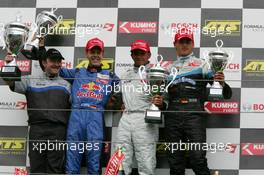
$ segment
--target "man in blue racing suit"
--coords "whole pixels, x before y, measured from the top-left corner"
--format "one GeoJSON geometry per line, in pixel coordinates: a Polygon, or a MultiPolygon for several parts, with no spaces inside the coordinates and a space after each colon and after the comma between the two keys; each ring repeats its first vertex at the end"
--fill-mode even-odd
{"type": "MultiPolygon", "coordinates": [[[[206,89],[207,83],[212,83],[212,80],[219,81],[223,88],[223,95],[226,100],[232,97],[232,91],[228,84],[225,83],[223,72],[216,72],[214,75],[208,68],[206,62],[202,59],[195,57],[192,52],[194,45],[193,32],[183,28],[175,36],[174,45],[176,49],[177,59],[172,66],[178,69],[178,75],[168,90],[168,95],[169,101],[168,110],[165,114],[165,130],[167,138],[167,142],[177,143],[186,141],[190,143],[194,143],[201,144],[206,143],[206,129],[203,124],[202,113],[196,112],[194,111],[204,111],[204,103],[208,95],[206,89]],[[176,111],[174,112],[169,112],[170,111],[176,111]]],[[[201,149],[199,150],[189,150],[190,162],[192,168],[196,175],[210,175],[210,172],[208,168],[206,156],[206,151],[201,149]]],[[[185,151],[169,149],[168,154],[171,175],[185,175],[185,151]]]]}
{"type": "MultiPolygon", "coordinates": [[[[113,85],[119,83],[119,78],[114,73],[102,69],[101,61],[103,57],[104,47],[104,42],[97,38],[93,38],[87,42],[86,49],[86,55],[89,61],[88,68],[72,69],[62,69],[59,75],[69,80],[72,84],[72,112],[70,117],[67,135],[67,139],[69,147],[75,144],[76,148],[86,148],[87,153],[86,158],[88,174],[100,174],[100,159],[103,136],[103,111],[111,92],[113,85]]],[[[66,172],[69,174],[80,174],[80,169],[83,150],[78,149],[67,149],[66,172]]]]}

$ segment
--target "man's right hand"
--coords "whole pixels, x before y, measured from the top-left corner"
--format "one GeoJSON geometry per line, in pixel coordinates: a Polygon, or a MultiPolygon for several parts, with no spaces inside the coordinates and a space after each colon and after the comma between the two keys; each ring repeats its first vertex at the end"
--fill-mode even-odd
{"type": "Polygon", "coordinates": [[[123,104],[122,102],[121,108],[121,112],[124,112],[125,108],[124,102],[123,104]]]}
{"type": "MultiPolygon", "coordinates": [[[[14,89],[15,83],[15,81],[8,78],[1,77],[3,78],[3,79],[13,92],[14,89]]],[[[11,55],[13,54],[8,53],[7,54],[4,59],[5,63],[6,64],[7,64],[13,61],[14,60],[14,56],[11,55]]]]}
{"type": "Polygon", "coordinates": [[[161,109],[162,107],[163,109],[163,96],[159,95],[156,95],[152,97],[151,102],[155,105],[161,109]]]}
{"type": "Polygon", "coordinates": [[[13,61],[14,60],[14,56],[13,58],[12,54],[8,53],[5,58],[6,59],[4,59],[6,64],[7,64],[13,61]]]}

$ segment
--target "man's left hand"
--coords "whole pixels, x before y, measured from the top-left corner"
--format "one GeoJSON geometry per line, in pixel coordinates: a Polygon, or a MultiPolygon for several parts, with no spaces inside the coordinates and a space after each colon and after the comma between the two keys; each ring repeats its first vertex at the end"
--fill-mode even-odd
{"type": "Polygon", "coordinates": [[[218,81],[223,87],[225,83],[225,76],[223,72],[221,71],[219,71],[215,73],[214,77],[214,81],[218,81]]]}

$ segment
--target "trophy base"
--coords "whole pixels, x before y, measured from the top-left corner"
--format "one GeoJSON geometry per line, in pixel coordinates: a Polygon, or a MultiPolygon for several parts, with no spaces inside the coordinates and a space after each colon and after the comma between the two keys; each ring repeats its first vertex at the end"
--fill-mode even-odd
{"type": "Polygon", "coordinates": [[[219,83],[219,86],[213,86],[210,88],[209,97],[208,95],[208,100],[212,100],[216,101],[214,100],[219,100],[223,99],[223,89],[220,85],[219,83]]]}
{"type": "Polygon", "coordinates": [[[20,69],[16,66],[3,66],[0,70],[0,77],[3,77],[3,80],[8,81],[21,81],[21,73],[20,69]]]}
{"type": "Polygon", "coordinates": [[[146,110],[145,117],[145,123],[160,124],[162,123],[162,116],[161,111],[157,110],[146,110]]]}
{"type": "Polygon", "coordinates": [[[21,53],[28,59],[33,60],[37,60],[39,59],[37,55],[38,51],[38,47],[37,47],[33,45],[28,44],[24,47],[25,48],[21,50],[21,53]]]}

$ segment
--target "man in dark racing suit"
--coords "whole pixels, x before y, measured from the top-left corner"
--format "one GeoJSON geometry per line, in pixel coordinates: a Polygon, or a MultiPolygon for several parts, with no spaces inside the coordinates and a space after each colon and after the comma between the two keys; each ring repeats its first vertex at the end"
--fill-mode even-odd
{"type": "MultiPolygon", "coordinates": [[[[29,148],[30,170],[31,174],[65,174],[65,154],[66,150],[62,147],[57,145],[64,145],[66,138],[67,130],[67,126],[70,114],[69,110],[71,105],[70,101],[71,91],[71,84],[59,76],[62,64],[62,60],[64,59],[59,51],[55,49],[49,49],[46,53],[42,52],[44,58],[40,61],[43,68],[43,73],[37,76],[31,75],[22,76],[21,81],[7,80],[6,82],[11,90],[21,94],[25,94],[27,100],[28,110],[28,123],[30,127],[29,132],[29,148]]],[[[9,53],[5,59],[6,63],[13,61],[14,57],[9,53]]]]}
{"type": "MultiPolygon", "coordinates": [[[[186,29],[181,29],[175,36],[174,45],[176,49],[177,59],[173,64],[172,67],[176,67],[179,71],[176,79],[169,88],[168,91],[169,104],[167,110],[169,111],[165,113],[165,121],[166,141],[176,143],[187,141],[189,143],[200,143],[198,144],[206,143],[206,128],[203,126],[202,117],[204,109],[203,105],[206,100],[208,95],[206,92],[207,83],[212,83],[212,80],[219,81],[223,88],[223,95],[226,100],[232,97],[232,91],[228,84],[224,83],[224,76],[223,72],[216,72],[214,75],[208,68],[208,66],[203,59],[197,58],[193,55],[194,41],[192,32],[186,29]],[[200,112],[194,112],[196,111],[202,111],[200,112]],[[176,112],[169,112],[174,111],[176,112]]],[[[191,168],[192,168],[196,175],[211,175],[207,164],[206,151],[201,149],[199,150],[194,150],[190,149],[189,152],[191,168]]],[[[168,152],[168,156],[170,168],[170,175],[185,175],[185,163],[184,159],[185,155],[185,151],[177,150],[173,152],[171,148],[168,152]]]]}

